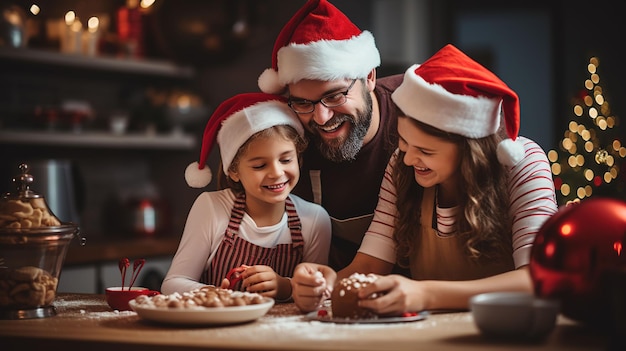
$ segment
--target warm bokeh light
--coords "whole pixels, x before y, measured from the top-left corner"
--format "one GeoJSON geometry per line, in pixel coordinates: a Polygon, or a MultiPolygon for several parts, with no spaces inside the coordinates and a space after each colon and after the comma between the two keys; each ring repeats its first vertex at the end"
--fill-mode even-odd
{"type": "Polygon", "coordinates": [[[596,109],[594,108],[590,108],[589,111],[589,116],[592,118],[596,118],[598,115],[598,113],[596,109]]]}
{"type": "Polygon", "coordinates": [[[591,137],[591,132],[590,134],[589,130],[584,130],[581,132],[581,136],[583,140],[588,141],[591,137]]]}
{"type": "Polygon", "coordinates": [[[593,74],[592,73],[591,80],[594,84],[598,84],[600,81],[599,75],[597,74],[593,74]]]}
{"type": "Polygon", "coordinates": [[[615,126],[616,122],[615,118],[613,117],[607,117],[606,121],[609,128],[613,128],[615,126]]]}
{"type": "Polygon", "coordinates": [[[76,19],[76,15],[74,11],[68,11],[65,15],[64,20],[65,18],[65,22],[68,26],[73,24],[74,23],[76,19]]]}
{"type": "Polygon", "coordinates": [[[573,144],[571,139],[563,139],[562,144],[562,145],[565,150],[569,150],[572,146],[573,144]]]}
{"type": "Polygon", "coordinates": [[[147,9],[152,6],[155,2],[155,0],[141,0],[140,3],[140,7],[143,9],[147,9]]]}
{"type": "Polygon", "coordinates": [[[570,195],[570,188],[569,184],[567,184],[563,183],[560,189],[561,190],[561,194],[566,197],[570,195]]]}
{"type": "Polygon", "coordinates": [[[553,257],[555,252],[555,244],[552,242],[548,242],[550,243],[546,243],[544,251],[545,256],[549,258],[553,257]]]}
{"type": "Polygon", "coordinates": [[[572,168],[576,167],[577,165],[576,161],[576,157],[575,156],[571,156],[569,157],[568,158],[568,165],[572,168]]]}
{"type": "Polygon", "coordinates": [[[176,100],[176,104],[178,109],[181,110],[186,111],[190,110],[191,106],[191,98],[190,96],[185,94],[181,94],[176,100]]]}
{"type": "Polygon", "coordinates": [[[612,155],[608,155],[606,161],[606,165],[610,167],[613,166],[614,162],[614,157],[612,155]]]}
{"type": "Polygon", "coordinates": [[[616,179],[618,174],[618,171],[616,167],[612,167],[610,171],[609,172],[612,177],[612,178],[616,179]]]}
{"type": "Polygon", "coordinates": [[[550,162],[556,162],[558,159],[558,152],[554,150],[549,150],[547,154],[547,156],[550,162]]]}
{"type": "Polygon", "coordinates": [[[583,113],[583,108],[579,105],[575,105],[574,108],[574,112],[576,116],[580,117],[583,113]]]}
{"type": "Polygon", "coordinates": [[[31,14],[35,15],[35,16],[39,14],[41,10],[39,6],[35,4],[32,4],[29,10],[31,13],[31,14]]]}
{"type": "Polygon", "coordinates": [[[596,65],[594,63],[590,63],[587,68],[589,73],[594,74],[592,73],[596,73],[596,65]]]}
{"type": "Polygon", "coordinates": [[[91,33],[95,33],[98,29],[99,25],[99,19],[96,17],[90,17],[87,23],[88,27],[88,31],[91,33]]]}
{"type": "Polygon", "coordinates": [[[561,226],[560,231],[562,236],[568,236],[572,234],[573,229],[571,225],[569,224],[565,224],[561,226]]]}
{"type": "Polygon", "coordinates": [[[596,102],[598,105],[602,105],[604,101],[604,99],[602,95],[601,94],[597,94],[595,98],[596,102]]]}

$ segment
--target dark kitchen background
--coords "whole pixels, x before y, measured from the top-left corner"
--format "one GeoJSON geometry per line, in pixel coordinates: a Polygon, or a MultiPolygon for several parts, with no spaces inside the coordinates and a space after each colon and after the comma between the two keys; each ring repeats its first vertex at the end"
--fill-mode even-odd
{"type": "MultiPolygon", "coordinates": [[[[241,92],[258,91],[257,80],[260,73],[271,65],[271,51],[278,32],[305,0],[157,0],[151,1],[1,0],[0,29],[0,191],[13,191],[11,181],[22,161],[29,164],[35,176],[34,190],[43,193],[61,220],[78,222],[88,244],[70,248],[59,291],[102,292],[105,285],[118,285],[117,259],[126,256],[148,258],[141,284],[158,289],[183,229],[187,213],[200,190],[187,187],[183,174],[186,166],[198,158],[203,128],[213,108],[226,98],[241,92]]],[[[572,113],[571,99],[583,89],[590,57],[600,58],[599,73],[614,115],[624,115],[624,64],[618,53],[623,47],[624,26],[616,6],[609,0],[508,1],[416,0],[334,0],[334,4],[362,28],[373,32],[383,58],[378,76],[404,72],[411,64],[422,62],[447,43],[453,43],[490,68],[519,93],[522,106],[521,134],[536,140],[546,151],[557,147],[572,113]]],[[[214,152],[209,163],[216,171],[218,159],[214,152]]]]}

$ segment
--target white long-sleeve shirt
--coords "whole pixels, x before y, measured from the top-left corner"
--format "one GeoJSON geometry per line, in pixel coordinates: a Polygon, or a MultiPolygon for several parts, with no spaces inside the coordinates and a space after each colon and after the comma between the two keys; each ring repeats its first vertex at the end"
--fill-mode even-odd
{"type": "MultiPolygon", "coordinates": [[[[509,170],[510,174],[509,190],[510,204],[509,212],[513,221],[512,233],[513,237],[513,259],[516,269],[530,262],[530,253],[536,234],[544,222],[557,211],[556,197],[549,162],[544,151],[538,144],[531,140],[520,136],[519,140],[524,144],[525,156],[520,162],[509,170]]],[[[396,199],[396,190],[392,180],[392,168],[397,159],[397,150],[387,166],[381,186],[377,207],[371,224],[358,251],[391,263],[396,263],[396,251],[393,237],[394,222],[397,216],[396,199]]],[[[458,208],[437,208],[437,224],[439,233],[449,233],[454,226],[458,208]]]]}
{"type": "MultiPolygon", "coordinates": [[[[203,286],[200,280],[202,273],[208,269],[227,228],[236,196],[228,189],[219,191],[205,192],[199,195],[190,210],[180,243],[169,270],[161,286],[161,292],[165,294],[188,291],[203,286]]],[[[322,207],[291,194],[291,198],[298,214],[302,227],[302,236],[304,241],[303,256],[303,261],[327,264],[331,235],[330,217],[322,207]]],[[[286,244],[291,243],[291,233],[287,221],[286,211],[280,222],[272,226],[258,227],[254,221],[249,215],[244,213],[238,235],[246,240],[259,246],[271,248],[279,244],[286,244]]]]}

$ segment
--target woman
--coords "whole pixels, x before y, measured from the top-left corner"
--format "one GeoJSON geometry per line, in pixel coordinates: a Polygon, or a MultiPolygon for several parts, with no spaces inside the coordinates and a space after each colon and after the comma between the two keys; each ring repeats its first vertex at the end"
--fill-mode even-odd
{"type": "Polygon", "coordinates": [[[527,268],[535,235],[544,221],[558,210],[547,156],[533,140],[518,136],[519,126],[519,103],[517,94],[492,73],[449,44],[421,65],[414,65],[406,71],[403,82],[391,96],[401,111],[398,123],[399,147],[391,158],[382,183],[375,217],[354,260],[338,274],[326,266],[304,263],[296,268],[292,282],[295,302],[302,311],[312,311],[328,296],[336,280],[354,273],[375,273],[383,276],[360,291],[360,306],[371,309],[377,313],[391,315],[411,311],[442,309],[467,309],[470,296],[491,291],[532,291],[532,283],[527,268]],[[395,262],[410,268],[412,279],[389,274],[395,262]],[[506,137],[504,141],[499,133],[502,114],[506,123],[506,137]],[[377,292],[377,298],[365,299],[377,292]]]}

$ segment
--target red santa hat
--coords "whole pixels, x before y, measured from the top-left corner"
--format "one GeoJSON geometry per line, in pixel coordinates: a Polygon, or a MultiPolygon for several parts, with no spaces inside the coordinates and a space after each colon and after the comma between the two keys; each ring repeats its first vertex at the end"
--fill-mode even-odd
{"type": "Polygon", "coordinates": [[[442,130],[472,138],[482,138],[496,133],[500,127],[501,113],[503,112],[507,136],[511,139],[505,139],[498,145],[497,154],[499,162],[510,167],[516,164],[524,157],[524,146],[520,141],[516,141],[520,125],[520,106],[517,94],[494,74],[450,44],[442,49],[421,65],[413,65],[405,73],[403,83],[392,93],[392,99],[407,116],[442,130]]]}
{"type": "Polygon", "coordinates": [[[210,118],[205,128],[199,161],[191,163],[185,170],[185,180],[190,187],[201,188],[209,184],[212,179],[212,173],[205,163],[215,143],[219,144],[221,158],[224,172],[227,172],[239,148],[254,134],[277,125],[288,125],[293,127],[300,135],[304,136],[304,130],[300,121],[287,104],[286,98],[277,95],[261,93],[247,93],[234,96],[219,105],[210,118]]]}
{"type": "Polygon", "coordinates": [[[259,76],[258,84],[262,92],[279,94],[283,92],[287,84],[294,83],[304,79],[327,81],[342,79],[354,79],[366,77],[370,71],[380,65],[380,55],[375,43],[373,35],[368,31],[362,31],[344,14],[326,0],[309,0],[290,20],[283,28],[279,34],[274,46],[272,56],[272,67],[267,69],[259,76]]]}

